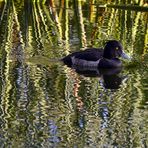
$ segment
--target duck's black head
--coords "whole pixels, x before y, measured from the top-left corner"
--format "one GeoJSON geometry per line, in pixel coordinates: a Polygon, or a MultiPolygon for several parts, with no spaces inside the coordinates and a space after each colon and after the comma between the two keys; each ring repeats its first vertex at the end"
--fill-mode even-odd
{"type": "Polygon", "coordinates": [[[122,57],[128,59],[130,58],[123,52],[123,48],[120,42],[115,40],[111,40],[107,42],[104,49],[103,57],[109,59],[122,57]]]}

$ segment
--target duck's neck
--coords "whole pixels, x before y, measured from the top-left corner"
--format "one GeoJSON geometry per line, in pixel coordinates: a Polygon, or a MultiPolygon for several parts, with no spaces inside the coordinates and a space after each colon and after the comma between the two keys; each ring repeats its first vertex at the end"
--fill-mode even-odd
{"type": "Polygon", "coordinates": [[[115,52],[111,52],[113,51],[109,49],[105,49],[103,55],[104,58],[107,59],[111,59],[116,58],[116,57],[114,53],[115,52]]]}

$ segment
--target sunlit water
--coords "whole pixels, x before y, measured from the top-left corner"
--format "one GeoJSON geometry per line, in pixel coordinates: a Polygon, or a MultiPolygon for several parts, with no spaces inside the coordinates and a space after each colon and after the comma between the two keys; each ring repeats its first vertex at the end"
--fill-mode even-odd
{"type": "Polygon", "coordinates": [[[88,3],[72,3],[65,1],[64,5],[55,2],[45,5],[26,3],[24,5],[8,2],[7,4],[1,3],[0,38],[0,57],[1,61],[0,66],[0,91],[1,95],[0,102],[0,147],[35,147],[84,148],[112,148],[110,147],[118,148],[122,147],[145,148],[148,146],[148,72],[147,33],[147,12],[136,11],[106,8],[99,8],[96,4],[92,5],[88,3]],[[132,58],[131,62],[124,61],[124,67],[117,72],[96,70],[91,75],[85,72],[86,69],[75,69],[69,68],[61,62],[59,62],[59,59],[71,52],[81,50],[88,46],[102,47],[108,39],[115,39],[121,41],[126,51],[132,58]]]}

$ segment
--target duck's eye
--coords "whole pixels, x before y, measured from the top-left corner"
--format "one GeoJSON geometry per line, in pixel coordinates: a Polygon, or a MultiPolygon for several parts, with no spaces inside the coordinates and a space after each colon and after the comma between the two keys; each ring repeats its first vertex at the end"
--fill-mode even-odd
{"type": "Polygon", "coordinates": [[[120,48],[117,47],[114,49],[118,50],[120,48]]]}

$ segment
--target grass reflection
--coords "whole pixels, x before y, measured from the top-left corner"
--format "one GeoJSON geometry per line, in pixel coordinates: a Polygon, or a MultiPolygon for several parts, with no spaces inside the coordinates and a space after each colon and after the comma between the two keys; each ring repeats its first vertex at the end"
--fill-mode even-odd
{"type": "Polygon", "coordinates": [[[148,15],[147,14],[147,3],[144,1],[121,1],[99,1],[95,0],[87,1],[70,1],[66,0],[56,1],[52,0],[16,1],[5,0],[0,2],[0,84],[1,82],[0,91],[1,95],[0,108],[0,119],[1,125],[0,136],[0,147],[18,146],[23,147],[65,147],[65,145],[71,147],[95,147],[99,145],[102,147],[106,144],[109,147],[113,146],[122,147],[146,147],[147,143],[147,110],[147,63],[146,58],[148,53],[147,48],[148,31],[147,26],[148,15]],[[122,87],[116,90],[105,89],[101,78],[97,77],[95,78],[85,77],[57,62],[60,58],[72,51],[81,50],[85,47],[91,46],[100,47],[109,39],[116,39],[121,41],[126,51],[139,62],[133,61],[133,66],[128,66],[123,70],[122,74],[127,76],[126,82],[121,83],[122,87]]]}

